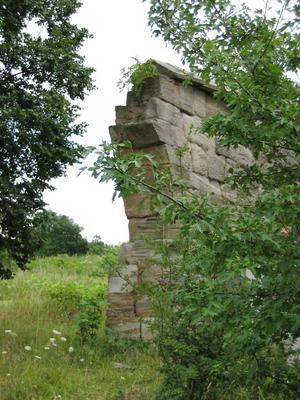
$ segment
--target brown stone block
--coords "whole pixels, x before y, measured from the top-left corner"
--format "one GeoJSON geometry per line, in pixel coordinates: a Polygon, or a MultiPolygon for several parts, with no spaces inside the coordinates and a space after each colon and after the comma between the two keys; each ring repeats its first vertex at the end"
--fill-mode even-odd
{"type": "Polygon", "coordinates": [[[145,217],[152,216],[154,215],[154,211],[150,209],[149,204],[149,202],[151,198],[151,194],[147,193],[134,193],[124,199],[125,212],[128,219],[135,218],[141,218],[145,217]]]}
{"type": "Polygon", "coordinates": [[[221,113],[222,114],[227,114],[228,112],[228,110],[224,104],[216,101],[216,99],[211,95],[207,93],[206,96],[206,116],[209,116],[221,113]]]}

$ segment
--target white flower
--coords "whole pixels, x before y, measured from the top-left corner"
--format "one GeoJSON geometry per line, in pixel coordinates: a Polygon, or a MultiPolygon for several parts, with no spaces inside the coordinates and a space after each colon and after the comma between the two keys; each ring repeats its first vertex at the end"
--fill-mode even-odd
{"type": "Polygon", "coordinates": [[[81,357],[80,362],[84,362],[84,358],[82,358],[81,357]]]}
{"type": "Polygon", "coordinates": [[[9,373],[7,373],[7,377],[11,376],[11,374],[9,373]]]}
{"type": "Polygon", "coordinates": [[[56,343],[52,343],[51,342],[52,346],[57,347],[57,344],[56,343]]]}
{"type": "Polygon", "coordinates": [[[5,329],[5,333],[9,333],[8,334],[12,333],[12,330],[7,329],[6,331],[5,329]]]}
{"type": "Polygon", "coordinates": [[[29,345],[25,346],[24,348],[26,351],[30,351],[31,350],[31,346],[27,346],[29,345]]]}
{"type": "Polygon", "coordinates": [[[74,349],[71,345],[68,349],[69,354],[70,353],[74,352],[74,349]]]}
{"type": "Polygon", "coordinates": [[[61,332],[54,329],[52,330],[53,334],[57,335],[61,335],[61,332]]]}
{"type": "Polygon", "coordinates": [[[41,357],[37,355],[34,357],[37,359],[41,359],[41,357]]]}
{"type": "Polygon", "coordinates": [[[55,338],[51,338],[49,339],[52,344],[57,340],[55,338]]]}
{"type": "Polygon", "coordinates": [[[45,350],[49,350],[51,348],[47,346],[44,347],[45,350]]]}
{"type": "Polygon", "coordinates": [[[7,354],[7,351],[2,351],[3,356],[5,354],[7,354]]]}
{"type": "Polygon", "coordinates": [[[258,126],[262,124],[262,121],[260,120],[256,120],[255,122],[255,126],[258,126]]]}
{"type": "Polygon", "coordinates": [[[60,336],[60,340],[64,342],[68,341],[67,340],[66,338],[62,336],[61,338],[60,336]]]}

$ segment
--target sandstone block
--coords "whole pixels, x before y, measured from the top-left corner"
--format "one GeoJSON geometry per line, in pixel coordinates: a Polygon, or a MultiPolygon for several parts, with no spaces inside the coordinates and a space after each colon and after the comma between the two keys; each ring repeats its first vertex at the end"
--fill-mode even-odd
{"type": "Polygon", "coordinates": [[[159,98],[150,98],[145,107],[144,111],[143,116],[146,120],[149,119],[161,119],[177,127],[182,125],[182,115],[179,109],[173,105],[164,101],[159,98]]]}
{"type": "Polygon", "coordinates": [[[184,138],[181,129],[163,120],[153,119],[152,121],[133,123],[122,125],[118,125],[109,127],[110,135],[113,143],[120,143],[128,140],[132,142],[135,149],[137,149],[165,143],[174,146],[182,146],[184,142],[184,138]]]}
{"type": "Polygon", "coordinates": [[[182,146],[181,148],[173,146],[165,145],[166,149],[168,162],[172,165],[175,165],[183,168],[187,170],[191,168],[192,164],[191,154],[189,148],[189,144],[187,141],[186,145],[182,146]]]}
{"type": "Polygon", "coordinates": [[[208,174],[209,178],[222,182],[224,181],[226,173],[225,170],[225,161],[223,157],[215,155],[211,155],[208,159],[208,174]]]}
{"type": "Polygon", "coordinates": [[[109,277],[108,282],[108,293],[130,293],[134,290],[132,285],[136,284],[137,282],[137,266],[135,265],[127,265],[120,269],[119,272],[118,276],[113,276],[109,277]]]}
{"type": "Polygon", "coordinates": [[[136,319],[136,317],[134,322],[124,322],[117,324],[113,326],[115,330],[119,333],[121,337],[127,337],[141,339],[142,337],[141,326],[141,322],[136,319]]]}
{"type": "Polygon", "coordinates": [[[121,322],[130,322],[136,318],[135,309],[135,299],[132,293],[109,293],[108,298],[109,305],[108,309],[107,320],[108,325],[111,326],[121,322]]]}
{"type": "Polygon", "coordinates": [[[224,114],[228,113],[228,110],[224,104],[216,101],[212,94],[208,94],[207,92],[206,97],[206,116],[209,116],[214,115],[219,113],[224,114]]]}
{"type": "Polygon", "coordinates": [[[194,143],[191,143],[191,152],[192,170],[197,173],[201,175],[206,176],[208,175],[208,157],[206,153],[203,149],[203,148],[199,146],[194,143]]]}
{"type": "Polygon", "coordinates": [[[250,166],[254,164],[255,160],[254,156],[253,155],[250,150],[242,146],[238,146],[237,148],[228,148],[223,146],[217,143],[216,148],[216,153],[220,155],[222,155],[234,161],[237,165],[244,166],[250,166]]]}
{"type": "Polygon", "coordinates": [[[136,122],[141,118],[142,108],[137,106],[117,106],[115,107],[116,117],[116,125],[131,123],[136,122]]]}
{"type": "Polygon", "coordinates": [[[124,197],[124,202],[125,212],[128,219],[135,218],[141,218],[151,216],[153,215],[153,211],[149,209],[149,201],[151,197],[151,194],[147,193],[135,193],[125,198],[124,197]]]}
{"type": "Polygon", "coordinates": [[[190,176],[189,182],[189,186],[193,189],[197,191],[199,195],[204,195],[208,193],[213,193],[221,196],[221,192],[220,189],[213,185],[209,180],[209,179],[203,176],[193,173],[191,173],[190,176]]]}
{"type": "Polygon", "coordinates": [[[129,222],[129,231],[130,241],[134,241],[137,239],[153,240],[157,239],[161,239],[163,236],[163,227],[161,223],[156,219],[144,218],[132,218],[129,222]]]}

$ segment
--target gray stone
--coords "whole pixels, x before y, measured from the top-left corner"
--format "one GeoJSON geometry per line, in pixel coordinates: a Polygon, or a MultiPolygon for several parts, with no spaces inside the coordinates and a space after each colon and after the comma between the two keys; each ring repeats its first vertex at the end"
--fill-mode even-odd
{"type": "Polygon", "coordinates": [[[192,172],[190,176],[189,184],[191,188],[197,190],[198,194],[200,195],[204,195],[209,193],[213,193],[218,195],[222,195],[220,189],[210,183],[209,179],[207,178],[192,172]]]}
{"type": "Polygon", "coordinates": [[[255,160],[255,159],[251,151],[242,146],[237,146],[237,148],[228,148],[221,145],[217,143],[216,148],[216,153],[220,155],[222,155],[234,161],[237,165],[244,166],[250,166],[254,164],[255,160]]]}
{"type": "Polygon", "coordinates": [[[223,182],[225,178],[225,161],[223,157],[215,155],[211,155],[208,159],[208,175],[210,179],[216,180],[220,182],[223,182]]]}
{"type": "Polygon", "coordinates": [[[162,100],[158,98],[150,98],[145,107],[143,115],[146,120],[159,119],[161,119],[177,127],[182,125],[182,115],[179,109],[173,105],[162,100]]]}
{"type": "Polygon", "coordinates": [[[126,266],[119,270],[118,272],[118,276],[113,276],[109,277],[108,282],[108,293],[130,293],[134,290],[132,285],[135,285],[137,282],[137,274],[138,270],[136,265],[126,265],[126,266]]]}
{"type": "Polygon", "coordinates": [[[206,176],[208,175],[208,157],[206,153],[203,149],[203,148],[199,146],[194,143],[191,143],[191,155],[192,167],[193,171],[201,175],[206,176]]]}
{"type": "Polygon", "coordinates": [[[164,143],[175,146],[182,146],[184,143],[184,139],[180,127],[176,127],[163,120],[153,119],[153,120],[145,122],[132,123],[124,125],[118,125],[109,127],[111,138],[114,143],[120,143],[128,140],[133,143],[134,148],[138,149],[150,146],[164,144],[164,143]]]}

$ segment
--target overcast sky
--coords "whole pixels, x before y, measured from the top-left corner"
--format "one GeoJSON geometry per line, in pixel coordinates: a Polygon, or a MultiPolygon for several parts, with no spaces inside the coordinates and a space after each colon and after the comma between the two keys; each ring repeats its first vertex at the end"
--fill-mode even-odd
{"type": "MultiPolygon", "coordinates": [[[[133,63],[130,57],[137,57],[142,61],[153,58],[172,63],[176,65],[181,65],[179,56],[171,49],[166,47],[162,40],[151,36],[150,29],[147,25],[147,14],[148,6],[140,0],[83,0],[83,5],[74,19],[78,25],[86,27],[95,37],[86,42],[83,48],[83,53],[87,58],[87,65],[93,66],[96,70],[94,76],[98,89],[90,94],[84,103],[83,118],[89,125],[86,135],[80,141],[86,145],[92,145],[97,146],[103,140],[109,140],[108,126],[114,124],[115,117],[114,106],[125,104],[126,93],[119,93],[117,82],[121,76],[120,69],[133,63]]],[[[78,176],[79,165],[68,169],[67,176],[51,182],[56,189],[51,192],[46,191],[44,199],[50,209],[58,213],[67,215],[84,228],[83,235],[90,239],[98,233],[106,243],[116,244],[128,240],[127,220],[124,211],[123,202],[119,199],[112,203],[113,186],[98,183],[86,173],[78,176]]]]}

